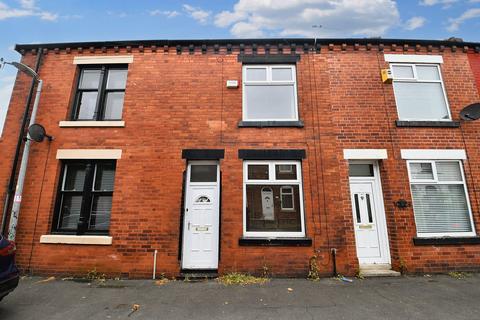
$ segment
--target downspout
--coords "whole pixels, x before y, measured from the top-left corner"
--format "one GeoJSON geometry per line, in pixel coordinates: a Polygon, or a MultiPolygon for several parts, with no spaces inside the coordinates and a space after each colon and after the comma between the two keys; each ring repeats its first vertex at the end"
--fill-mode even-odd
{"type": "MultiPolygon", "coordinates": [[[[14,191],[16,173],[22,145],[24,141],[24,135],[26,130],[26,126],[29,118],[30,111],[30,107],[34,92],[35,86],[37,81],[33,78],[32,80],[28,96],[26,101],[25,110],[23,116],[22,123],[20,128],[19,133],[15,154],[13,162],[9,181],[6,196],[4,202],[2,213],[1,232],[2,235],[6,235],[6,223],[8,216],[7,214],[10,203],[11,197],[14,191]]],[[[38,73],[40,67],[42,55],[42,48],[38,48],[36,62],[34,71],[38,73]]]]}

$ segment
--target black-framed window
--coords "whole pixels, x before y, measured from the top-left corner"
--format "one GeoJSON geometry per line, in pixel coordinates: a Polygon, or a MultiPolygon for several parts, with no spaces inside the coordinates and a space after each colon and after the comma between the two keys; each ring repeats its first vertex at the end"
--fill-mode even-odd
{"type": "Polygon", "coordinates": [[[108,234],[110,219],[116,167],[116,162],[111,160],[70,160],[63,163],[59,184],[57,202],[52,229],[53,232],[75,234],[93,233],[108,234]]]}
{"type": "Polygon", "coordinates": [[[96,121],[107,120],[121,120],[123,108],[126,84],[128,69],[126,65],[116,65],[112,66],[105,65],[101,66],[85,66],[80,69],[74,104],[72,111],[72,120],[92,120],[96,121]]]}

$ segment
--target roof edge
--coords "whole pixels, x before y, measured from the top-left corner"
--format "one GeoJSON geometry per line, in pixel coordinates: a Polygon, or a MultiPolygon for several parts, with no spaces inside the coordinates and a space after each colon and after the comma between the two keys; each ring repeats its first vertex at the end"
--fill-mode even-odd
{"type": "Polygon", "coordinates": [[[247,39],[185,39],[171,40],[167,39],[153,40],[132,40],[110,41],[69,42],[51,43],[21,44],[15,44],[15,50],[20,53],[23,50],[29,50],[41,48],[46,49],[57,49],[76,48],[80,47],[84,48],[93,47],[98,48],[105,47],[107,48],[132,46],[130,47],[147,46],[168,46],[209,45],[238,45],[242,44],[247,45],[251,44],[262,45],[266,44],[275,45],[279,44],[288,45],[295,44],[300,45],[307,44],[311,45],[315,44],[326,45],[332,44],[363,45],[369,44],[374,45],[384,44],[387,45],[391,44],[402,45],[426,45],[452,47],[453,46],[461,47],[465,46],[474,47],[480,47],[480,42],[472,42],[445,40],[411,39],[375,38],[263,38],[251,38],[247,39]]]}

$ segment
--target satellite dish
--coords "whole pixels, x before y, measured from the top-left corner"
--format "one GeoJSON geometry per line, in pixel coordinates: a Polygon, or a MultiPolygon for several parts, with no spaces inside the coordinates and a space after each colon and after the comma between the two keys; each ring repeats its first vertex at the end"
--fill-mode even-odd
{"type": "Polygon", "coordinates": [[[37,142],[42,142],[46,136],[50,142],[52,139],[52,137],[46,134],[46,130],[45,129],[42,125],[38,124],[32,124],[28,129],[28,134],[31,139],[37,142]]]}
{"type": "Polygon", "coordinates": [[[461,120],[462,119],[466,121],[471,121],[476,120],[480,118],[480,103],[473,103],[464,108],[460,113],[461,120]]]}

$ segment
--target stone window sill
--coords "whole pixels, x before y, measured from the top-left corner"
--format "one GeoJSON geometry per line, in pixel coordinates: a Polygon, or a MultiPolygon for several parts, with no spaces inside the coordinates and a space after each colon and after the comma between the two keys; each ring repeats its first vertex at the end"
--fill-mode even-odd
{"type": "Polygon", "coordinates": [[[112,245],[112,236],[103,236],[83,235],[79,236],[75,235],[42,235],[40,239],[40,243],[47,244],[62,244],[85,245],[112,245]]]}
{"type": "Polygon", "coordinates": [[[312,240],[309,238],[239,238],[239,246],[278,246],[285,247],[289,246],[298,247],[308,247],[312,245],[312,240]]]}
{"type": "Polygon", "coordinates": [[[396,120],[396,126],[399,127],[440,127],[455,128],[460,127],[460,121],[414,121],[400,120],[396,120]]]}
{"type": "Polygon", "coordinates": [[[301,128],[305,127],[303,121],[241,121],[238,123],[238,127],[252,127],[256,128],[271,127],[292,127],[301,128]]]}
{"type": "Polygon", "coordinates": [[[463,245],[476,244],[480,244],[480,237],[476,236],[478,237],[445,237],[425,238],[417,237],[413,238],[413,241],[414,245],[418,246],[425,245],[463,245]]]}
{"type": "Polygon", "coordinates": [[[125,121],[60,121],[59,123],[59,127],[65,127],[63,128],[70,127],[125,127],[125,121]]]}

